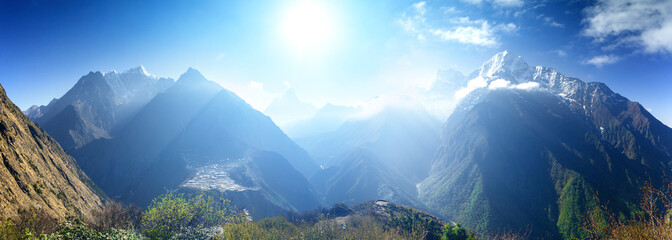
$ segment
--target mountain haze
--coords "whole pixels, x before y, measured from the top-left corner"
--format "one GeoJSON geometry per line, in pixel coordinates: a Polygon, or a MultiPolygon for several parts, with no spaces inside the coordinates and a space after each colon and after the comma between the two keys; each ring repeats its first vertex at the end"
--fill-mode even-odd
{"type": "Polygon", "coordinates": [[[414,184],[401,174],[390,169],[382,163],[380,159],[368,151],[363,149],[356,149],[338,158],[344,159],[336,164],[313,175],[310,179],[316,189],[324,194],[324,199],[326,203],[331,204],[339,203],[354,204],[369,201],[373,199],[380,199],[406,205],[418,207],[422,205],[417,200],[417,190],[414,184]]]}
{"type": "Polygon", "coordinates": [[[291,138],[296,140],[316,136],[335,131],[345,122],[358,112],[359,109],[354,107],[335,105],[328,103],[318,110],[314,115],[307,119],[301,120],[293,124],[290,124],[283,129],[291,138]]]}
{"type": "Polygon", "coordinates": [[[338,165],[342,158],[352,151],[361,148],[366,150],[378,158],[383,165],[410,180],[417,183],[426,177],[434,154],[439,145],[440,122],[424,110],[421,105],[403,106],[394,106],[390,105],[368,116],[350,118],[335,131],[297,140],[316,160],[320,164],[324,166],[338,165]]]}
{"type": "MultiPolygon", "coordinates": [[[[121,128],[116,131],[114,138],[96,140],[72,152],[82,167],[102,189],[112,197],[128,202],[146,206],[155,197],[170,189],[178,188],[206,166],[216,164],[229,165],[249,158],[253,162],[270,161],[296,171],[285,170],[286,178],[274,179],[262,168],[251,167],[238,169],[244,172],[235,172],[249,177],[260,174],[264,178],[273,179],[255,183],[245,190],[251,192],[244,194],[264,197],[253,201],[286,210],[305,209],[319,206],[319,202],[304,176],[316,172],[318,168],[309,155],[284,134],[268,117],[257,111],[235,94],[206,79],[197,70],[189,68],[172,86],[156,96],[146,104],[121,128]],[[260,183],[267,182],[279,183],[291,179],[304,179],[290,182],[299,192],[292,193],[276,189],[260,183]],[[279,155],[254,154],[258,151],[276,151],[279,155]],[[298,200],[290,196],[304,196],[298,200]],[[265,192],[260,194],[254,192],[265,192]]],[[[259,214],[270,214],[260,210],[259,214]]],[[[218,190],[227,190],[226,186],[218,190]]]]}
{"type": "Polygon", "coordinates": [[[275,123],[283,128],[287,126],[309,118],[315,114],[318,110],[316,107],[308,103],[303,102],[298,98],[294,89],[290,88],[279,98],[274,99],[264,111],[264,113],[272,118],[275,123]]]}

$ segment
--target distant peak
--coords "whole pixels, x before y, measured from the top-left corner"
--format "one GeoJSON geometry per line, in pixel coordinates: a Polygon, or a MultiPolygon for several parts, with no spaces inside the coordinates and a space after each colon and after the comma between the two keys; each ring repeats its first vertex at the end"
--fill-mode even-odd
{"type": "Polygon", "coordinates": [[[523,58],[512,53],[507,50],[503,51],[496,54],[485,64],[489,63],[500,64],[500,66],[502,66],[515,63],[521,63],[521,62],[527,65],[527,64],[523,58]]]}
{"type": "Polygon", "coordinates": [[[116,75],[119,73],[114,69],[108,72],[103,73],[103,76],[116,75]]]}
{"type": "MultiPolygon", "coordinates": [[[[146,70],[143,65],[140,65],[140,66],[129,69],[123,72],[126,73],[132,73],[141,74],[147,76],[152,76],[146,70]]],[[[112,70],[115,72],[117,71],[112,70]]]]}
{"type": "Polygon", "coordinates": [[[197,74],[202,76],[202,74],[196,69],[192,67],[189,67],[185,73],[186,74],[197,74]]]}
{"type": "MultiPolygon", "coordinates": [[[[512,75],[512,77],[516,77],[520,74],[526,73],[532,70],[532,69],[521,56],[518,56],[508,51],[504,51],[496,54],[481,66],[479,74],[482,77],[487,78],[504,77],[504,75],[512,75]]],[[[511,80],[517,80],[516,78],[511,80]]]]}
{"type": "Polygon", "coordinates": [[[181,75],[179,79],[178,78],[178,82],[201,82],[208,81],[197,69],[190,67],[189,67],[185,73],[181,75]]]}

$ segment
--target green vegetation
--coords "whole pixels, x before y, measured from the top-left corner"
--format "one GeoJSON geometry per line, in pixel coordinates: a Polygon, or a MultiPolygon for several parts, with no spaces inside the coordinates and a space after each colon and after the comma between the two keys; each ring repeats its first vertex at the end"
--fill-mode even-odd
{"type": "Polygon", "coordinates": [[[648,182],[642,188],[641,192],[639,210],[634,213],[634,217],[629,220],[622,220],[622,216],[617,216],[609,211],[606,206],[600,204],[601,211],[597,214],[591,211],[585,218],[583,230],[589,234],[585,238],[596,239],[611,239],[615,240],[638,239],[672,239],[672,183],[668,183],[663,189],[657,189],[648,182]]]}
{"type": "Polygon", "coordinates": [[[582,216],[583,213],[589,213],[594,217],[596,221],[601,221],[603,215],[599,206],[593,198],[594,192],[578,174],[574,174],[577,176],[571,176],[568,182],[562,190],[558,205],[560,213],[559,215],[557,224],[560,232],[565,239],[584,238],[588,233],[581,228],[582,216]]]}
{"type": "MultiPolygon", "coordinates": [[[[330,208],[324,208],[298,213],[289,213],[283,217],[269,218],[254,222],[246,211],[236,211],[221,194],[214,192],[186,195],[170,191],[155,199],[145,212],[134,206],[128,206],[115,202],[109,202],[102,210],[96,211],[91,221],[69,218],[60,223],[41,209],[21,210],[17,217],[4,219],[0,224],[0,239],[43,240],[61,240],[80,239],[101,240],[124,239],[136,240],[143,239],[269,239],[424,239],[473,240],[477,239],[473,232],[457,224],[445,224],[438,219],[422,211],[383,201],[375,201],[367,202],[350,207],[344,204],[336,204],[330,208]]],[[[515,236],[501,239],[517,239],[515,236]]]]}
{"type": "Polygon", "coordinates": [[[171,191],[164,195],[154,199],[148,210],[142,218],[142,233],[146,236],[152,239],[170,239],[181,234],[197,234],[202,229],[212,228],[221,225],[228,221],[227,211],[228,209],[228,200],[221,197],[216,198],[211,195],[199,194],[190,198],[185,198],[184,194],[177,194],[171,191]]]}
{"type": "Polygon", "coordinates": [[[441,240],[475,240],[477,239],[474,234],[473,232],[464,228],[458,223],[454,225],[450,224],[446,224],[442,229],[442,233],[441,240]]]}

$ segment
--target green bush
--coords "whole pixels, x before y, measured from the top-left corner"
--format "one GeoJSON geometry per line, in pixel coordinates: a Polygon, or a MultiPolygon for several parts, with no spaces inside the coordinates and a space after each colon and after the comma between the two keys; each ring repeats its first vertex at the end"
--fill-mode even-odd
{"type": "Polygon", "coordinates": [[[469,231],[461,226],[458,222],[454,225],[449,223],[445,224],[442,228],[442,235],[441,239],[444,240],[476,240],[477,238],[475,237],[473,232],[469,231]]]}
{"type": "Polygon", "coordinates": [[[6,219],[1,223],[0,224],[0,239],[19,239],[21,238],[21,234],[16,228],[14,223],[10,218],[6,219]]]}
{"type": "Polygon", "coordinates": [[[171,191],[153,200],[148,210],[144,215],[141,222],[143,229],[143,234],[152,239],[170,239],[184,231],[185,232],[192,228],[200,229],[213,227],[221,225],[227,221],[228,200],[221,197],[217,198],[204,194],[200,194],[187,198],[182,194],[176,194],[171,191]]]}

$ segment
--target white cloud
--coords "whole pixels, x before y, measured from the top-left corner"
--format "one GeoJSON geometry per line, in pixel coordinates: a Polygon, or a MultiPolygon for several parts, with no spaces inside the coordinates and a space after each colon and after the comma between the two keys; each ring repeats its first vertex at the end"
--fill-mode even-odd
{"type": "Polygon", "coordinates": [[[511,82],[503,79],[498,79],[493,81],[488,85],[488,89],[492,90],[497,89],[503,88],[514,89],[526,90],[528,91],[538,89],[540,85],[536,82],[526,82],[524,83],[511,85],[511,82]]]}
{"type": "Polygon", "coordinates": [[[550,52],[557,54],[560,57],[565,57],[567,56],[567,52],[563,50],[557,49],[559,50],[554,50],[550,52]]]}
{"type": "Polygon", "coordinates": [[[505,89],[517,89],[529,91],[539,89],[540,85],[536,82],[527,82],[519,84],[513,84],[509,81],[504,79],[497,79],[492,81],[488,83],[486,80],[479,76],[469,81],[466,87],[464,87],[455,92],[454,99],[459,101],[475,90],[478,89],[487,87],[488,90],[505,89]]]}
{"type": "Polygon", "coordinates": [[[451,30],[446,30],[436,29],[431,32],[435,35],[438,36],[443,40],[452,41],[456,41],[460,43],[488,47],[498,47],[500,44],[498,40],[498,32],[513,32],[517,30],[517,26],[512,23],[504,24],[500,24],[493,27],[485,20],[480,19],[472,21],[467,18],[458,18],[457,22],[465,24],[465,26],[458,26],[451,30]]]}
{"type": "Polygon", "coordinates": [[[456,17],[449,20],[449,22],[453,24],[468,24],[475,25],[484,23],[485,21],[486,20],[482,19],[471,20],[470,17],[456,17]]]}
{"type": "Polygon", "coordinates": [[[491,3],[493,6],[500,7],[511,7],[509,8],[517,7],[521,7],[525,4],[523,0],[462,0],[462,2],[463,2],[475,5],[479,5],[485,2],[491,3]]]}
{"type": "Polygon", "coordinates": [[[548,23],[550,27],[551,26],[553,27],[564,28],[565,26],[566,25],[556,22],[556,21],[552,21],[548,23]]]}
{"type": "Polygon", "coordinates": [[[416,12],[420,15],[425,15],[426,11],[425,5],[426,7],[426,2],[424,1],[423,1],[413,4],[413,8],[415,8],[416,12]]]}
{"type": "Polygon", "coordinates": [[[440,8],[444,14],[452,14],[459,13],[461,12],[454,7],[445,7],[445,6],[440,8]]]}
{"type": "Polygon", "coordinates": [[[424,16],[427,10],[426,7],[426,2],[422,1],[412,5],[413,10],[412,14],[403,13],[401,18],[397,19],[397,23],[401,26],[404,31],[409,32],[415,33],[421,31],[425,24],[426,20],[424,16]]]}
{"type": "Polygon", "coordinates": [[[488,23],[484,22],[480,27],[466,26],[457,27],[453,30],[434,30],[433,34],[438,36],[444,40],[453,40],[465,44],[469,44],[488,47],[495,47],[500,46],[496,39],[488,23]]]}
{"type": "Polygon", "coordinates": [[[531,90],[535,90],[539,88],[540,87],[539,83],[535,82],[528,82],[519,84],[513,86],[513,88],[518,89],[530,91],[531,90]]]}
{"type": "Polygon", "coordinates": [[[488,89],[493,90],[493,89],[504,88],[508,88],[511,82],[503,79],[498,79],[493,81],[488,85],[488,89]]]}
{"type": "Polygon", "coordinates": [[[654,30],[650,31],[646,31],[642,33],[641,38],[646,48],[645,49],[646,52],[666,52],[672,53],[672,18],[664,22],[659,29],[654,30]]]}
{"type": "Polygon", "coordinates": [[[479,76],[469,81],[466,87],[464,87],[456,91],[454,95],[455,99],[458,100],[462,99],[468,95],[468,94],[477,89],[486,87],[488,84],[486,80],[479,76]]]}
{"type": "MultiPolygon", "coordinates": [[[[432,36],[438,37],[440,40],[449,41],[455,41],[464,44],[486,47],[496,47],[500,46],[499,38],[501,33],[512,33],[518,31],[518,26],[512,23],[493,24],[484,19],[477,19],[473,20],[468,17],[455,17],[449,20],[447,25],[435,25],[425,17],[428,10],[426,2],[422,1],[411,5],[408,11],[403,13],[400,18],[396,20],[403,30],[409,33],[413,33],[419,41],[423,41],[432,36]]],[[[453,7],[448,8],[442,7],[443,14],[449,14],[459,12],[453,7]]]]}
{"type": "Polygon", "coordinates": [[[598,42],[606,42],[610,45],[614,45],[608,41],[615,41],[617,45],[629,45],[623,43],[633,43],[637,46],[641,47],[644,52],[650,53],[663,52],[672,53],[672,9],[672,1],[666,0],[599,0],[596,4],[585,9],[586,16],[583,20],[585,27],[583,34],[593,38],[598,42]]]}
{"type": "Polygon", "coordinates": [[[521,0],[493,0],[493,4],[504,7],[522,7],[524,4],[525,3],[521,0]]]}
{"type": "Polygon", "coordinates": [[[594,65],[598,67],[602,67],[604,65],[612,64],[618,62],[620,59],[620,57],[613,55],[599,55],[601,56],[596,56],[592,58],[585,61],[584,63],[586,64],[590,64],[594,65]]]}
{"type": "Polygon", "coordinates": [[[560,28],[564,28],[566,26],[563,24],[559,23],[555,21],[552,17],[546,16],[543,14],[541,14],[536,17],[539,21],[540,19],[544,25],[554,27],[560,28]]]}
{"type": "Polygon", "coordinates": [[[508,33],[516,32],[518,29],[518,28],[515,24],[511,23],[507,23],[509,24],[500,24],[495,26],[495,30],[508,33]]]}
{"type": "Polygon", "coordinates": [[[283,83],[288,89],[291,88],[291,84],[287,81],[284,81],[283,83]]]}
{"type": "Polygon", "coordinates": [[[480,4],[484,1],[480,0],[462,0],[463,2],[476,5],[480,4]]]}

